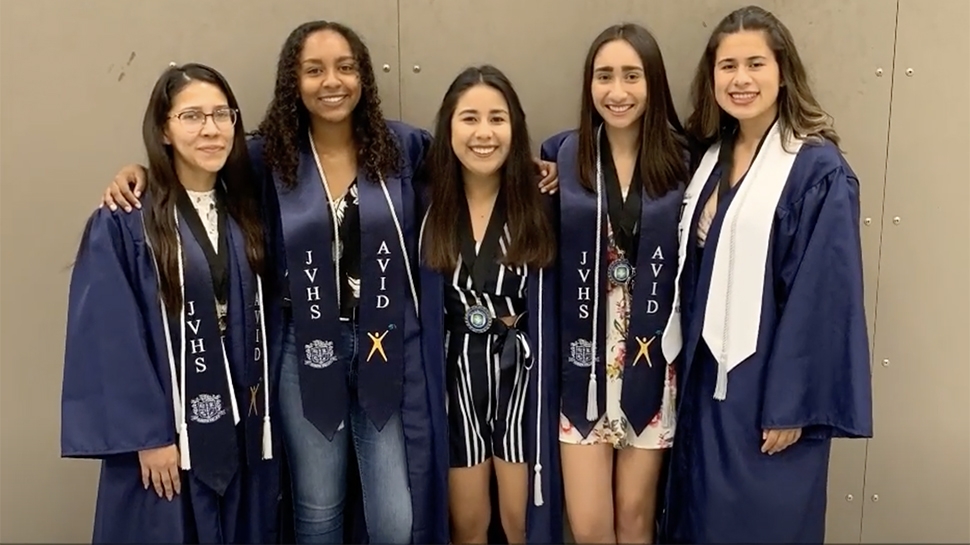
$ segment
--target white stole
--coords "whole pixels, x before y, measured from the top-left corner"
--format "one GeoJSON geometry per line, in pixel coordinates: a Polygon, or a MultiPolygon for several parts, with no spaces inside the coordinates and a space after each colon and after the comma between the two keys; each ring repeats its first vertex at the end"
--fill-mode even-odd
{"type": "MultiPolygon", "coordinates": [[[[761,149],[752,162],[743,183],[726,211],[717,242],[709,294],[707,298],[702,336],[718,363],[718,372],[714,398],[721,401],[726,398],[728,373],[756,351],[761,315],[764,284],[770,237],[779,200],[803,140],[796,138],[789,139],[787,152],[782,145],[782,136],[779,123],[775,122],[769,130],[761,149]]],[[[678,354],[683,344],[680,302],[680,284],[693,217],[701,194],[718,161],[720,142],[706,152],[685,193],[683,214],[679,226],[678,270],[675,287],[675,304],[662,339],[664,354],[678,354]]]]}

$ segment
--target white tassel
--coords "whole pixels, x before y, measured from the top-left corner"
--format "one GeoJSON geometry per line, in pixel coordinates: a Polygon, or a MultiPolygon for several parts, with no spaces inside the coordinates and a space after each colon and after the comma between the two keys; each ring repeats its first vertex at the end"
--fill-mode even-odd
{"type": "Polygon", "coordinates": [[[673,395],[673,386],[668,379],[665,379],[665,385],[661,410],[661,426],[664,428],[670,428],[673,423],[674,402],[673,395]]]}
{"type": "Polygon", "coordinates": [[[264,411],[262,435],[262,460],[269,460],[273,459],[273,451],[272,432],[269,397],[270,397],[270,382],[268,364],[268,351],[266,345],[265,319],[263,290],[261,277],[257,274],[257,293],[259,305],[259,314],[260,338],[263,344],[262,351],[264,398],[264,411]]]}
{"type": "Polygon", "coordinates": [[[271,421],[269,415],[264,415],[263,421],[262,438],[262,460],[270,460],[273,458],[272,439],[272,434],[271,421]]]}
{"type": "Polygon", "coordinates": [[[179,438],[180,464],[183,470],[191,470],[191,459],[189,447],[189,442],[187,425],[184,421],[181,425],[181,430],[179,438]]]}
{"type": "MultiPolygon", "coordinates": [[[[603,198],[603,190],[604,186],[601,165],[601,157],[597,151],[596,162],[596,192],[597,214],[594,278],[593,300],[593,316],[591,350],[591,361],[590,376],[588,386],[588,396],[586,416],[589,422],[595,421],[599,415],[597,404],[597,390],[596,367],[598,363],[597,340],[598,329],[596,321],[599,317],[599,297],[600,281],[599,272],[602,264],[601,262],[603,198]]],[[[599,140],[603,125],[597,129],[597,143],[599,140]]]]}
{"type": "Polygon", "coordinates": [[[728,376],[726,363],[723,360],[718,362],[717,367],[717,375],[714,395],[714,399],[721,401],[726,399],[728,376]]]}
{"type": "MultiPolygon", "coordinates": [[[[543,413],[542,409],[543,381],[543,371],[544,343],[543,333],[544,327],[543,318],[544,276],[543,269],[538,269],[538,343],[535,363],[537,375],[537,382],[536,409],[537,413],[536,422],[536,456],[534,468],[535,472],[533,487],[533,504],[538,507],[544,505],[541,474],[542,469],[541,460],[542,441],[541,437],[543,413]]],[[[527,348],[529,343],[525,343],[527,348]]]]}
{"type": "Polygon", "coordinates": [[[597,382],[595,372],[591,373],[588,388],[588,401],[586,414],[587,420],[591,422],[595,420],[598,416],[597,397],[597,382]]]}
{"type": "Polygon", "coordinates": [[[178,233],[178,211],[173,211],[176,229],[176,236],[177,258],[182,306],[180,310],[180,378],[180,399],[181,403],[180,420],[179,446],[181,467],[185,470],[191,470],[191,458],[190,454],[188,430],[186,419],[186,354],[187,348],[186,343],[185,296],[184,264],[180,237],[178,233]]]}
{"type": "Polygon", "coordinates": [[[541,477],[542,467],[540,463],[535,464],[535,471],[533,487],[534,493],[534,506],[541,506],[545,503],[543,498],[541,477]]]}

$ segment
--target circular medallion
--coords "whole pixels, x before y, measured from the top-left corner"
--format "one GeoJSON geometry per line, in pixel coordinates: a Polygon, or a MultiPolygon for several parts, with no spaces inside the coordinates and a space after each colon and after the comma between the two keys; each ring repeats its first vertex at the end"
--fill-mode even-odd
{"type": "Polygon", "coordinates": [[[465,323],[469,331],[478,334],[482,334],[490,330],[492,322],[492,317],[487,308],[481,305],[474,305],[467,309],[465,316],[465,323]]]}
{"type": "Polygon", "coordinates": [[[631,283],[635,273],[634,268],[626,259],[619,259],[610,264],[608,271],[608,276],[613,283],[619,285],[625,285],[631,283]]]}

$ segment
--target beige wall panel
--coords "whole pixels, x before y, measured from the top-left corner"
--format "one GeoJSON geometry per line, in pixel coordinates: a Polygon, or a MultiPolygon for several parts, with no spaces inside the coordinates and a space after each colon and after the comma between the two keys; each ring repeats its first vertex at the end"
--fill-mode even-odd
{"type": "Polygon", "coordinates": [[[970,542],[970,403],[968,397],[970,362],[967,339],[970,326],[968,271],[970,267],[970,224],[967,207],[970,200],[970,168],[968,164],[970,105],[970,66],[967,62],[967,36],[970,31],[970,4],[964,0],[936,0],[928,5],[917,0],[900,0],[882,249],[874,372],[876,433],[870,443],[866,474],[863,541],[868,543],[911,542],[915,543],[970,542]]]}
{"type": "MultiPolygon", "coordinates": [[[[745,3],[719,0],[685,0],[677,3],[635,0],[606,0],[595,2],[566,2],[551,0],[473,2],[468,0],[413,0],[401,7],[402,119],[429,129],[447,86],[465,65],[494,63],[512,79],[528,113],[534,146],[553,133],[576,125],[582,81],[582,65],[589,43],[607,25],[623,21],[639,22],[653,31],[660,42],[673,92],[682,118],[688,113],[687,89],[711,30],[725,14],[745,3]]],[[[869,324],[873,323],[887,135],[896,4],[895,0],[793,2],[778,0],[760,3],[774,12],[791,28],[823,105],[835,116],[848,157],[863,182],[863,217],[875,218],[863,230],[869,324]]],[[[836,441],[831,466],[828,541],[859,542],[866,443],[862,441],[836,441]]]]}
{"type": "MultiPolygon", "coordinates": [[[[377,66],[397,63],[397,0],[258,1],[246,0],[140,2],[31,0],[3,2],[0,26],[2,116],[0,174],[2,193],[2,343],[0,474],[0,541],[77,542],[90,541],[97,463],[59,460],[59,411],[68,273],[87,216],[92,212],[104,187],[122,164],[143,160],[140,126],[150,89],[168,62],[201,61],[224,72],[241,101],[246,128],[255,128],[272,93],[277,55],[289,30],[307,20],[328,16],[356,27],[368,41],[377,66]]],[[[377,71],[389,117],[398,117],[398,74],[377,71]]]]}

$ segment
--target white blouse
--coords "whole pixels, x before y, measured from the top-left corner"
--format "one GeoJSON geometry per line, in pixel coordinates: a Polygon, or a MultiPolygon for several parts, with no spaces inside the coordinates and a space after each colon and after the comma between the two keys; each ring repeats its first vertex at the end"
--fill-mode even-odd
{"type": "Polygon", "coordinates": [[[218,253],[218,215],[216,207],[215,193],[215,189],[204,192],[186,190],[194,207],[195,207],[202,221],[214,252],[218,253]]]}

